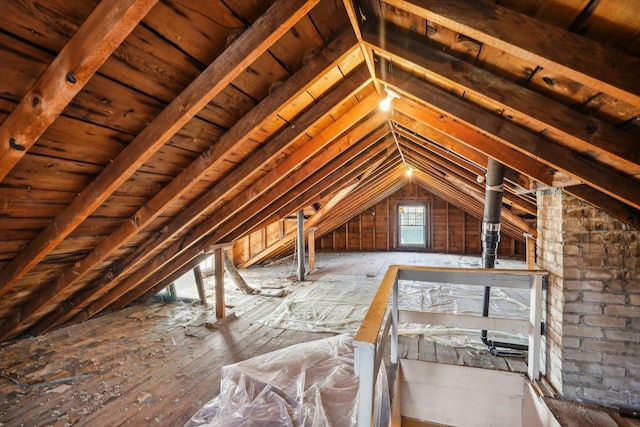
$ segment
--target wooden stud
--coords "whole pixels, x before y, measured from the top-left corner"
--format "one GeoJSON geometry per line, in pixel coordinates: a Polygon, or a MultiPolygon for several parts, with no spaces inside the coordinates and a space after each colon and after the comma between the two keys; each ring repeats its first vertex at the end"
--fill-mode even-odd
{"type": "Polygon", "coordinates": [[[449,253],[450,251],[450,233],[451,233],[449,221],[449,203],[445,201],[445,220],[446,240],[446,252],[449,253]]]}
{"type": "Polygon", "coordinates": [[[307,231],[308,233],[308,240],[309,272],[313,272],[315,269],[315,232],[317,229],[317,227],[309,227],[307,231]]]}
{"type": "Polygon", "coordinates": [[[526,255],[527,269],[531,270],[535,269],[535,260],[536,254],[535,243],[535,239],[532,235],[528,233],[524,233],[526,245],[526,255]]]}
{"type": "Polygon", "coordinates": [[[304,231],[304,211],[301,209],[297,211],[297,239],[296,237],[297,246],[298,262],[297,273],[298,281],[301,282],[305,281],[305,254],[304,231]]]}
{"type": "Polygon", "coordinates": [[[206,293],[203,277],[200,265],[197,265],[193,270],[195,280],[197,288],[200,301],[203,306],[208,306],[207,302],[206,293]]]}
{"type": "Polygon", "coordinates": [[[215,285],[215,302],[216,318],[225,318],[225,308],[224,285],[224,255],[223,251],[226,250],[222,247],[218,247],[214,249],[214,263],[215,285]]]}

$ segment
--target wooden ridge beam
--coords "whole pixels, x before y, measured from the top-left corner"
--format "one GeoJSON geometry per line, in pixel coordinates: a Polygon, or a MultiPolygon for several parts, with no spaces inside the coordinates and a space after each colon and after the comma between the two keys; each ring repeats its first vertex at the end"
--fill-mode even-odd
{"type": "Polygon", "coordinates": [[[609,124],[554,101],[544,96],[449,55],[425,44],[393,32],[387,32],[383,41],[376,32],[370,30],[365,32],[366,39],[375,50],[389,56],[395,61],[408,62],[430,80],[440,84],[443,80],[445,87],[455,86],[457,95],[466,99],[478,98],[489,101],[493,111],[503,111],[502,116],[515,116],[515,122],[522,126],[531,128],[533,132],[544,132],[549,138],[570,146],[577,151],[589,151],[608,164],[631,175],[640,173],[640,152],[637,148],[638,142],[636,137],[609,124]]]}
{"type": "MultiPolygon", "coordinates": [[[[636,180],[618,173],[614,170],[592,160],[582,156],[566,147],[531,133],[498,117],[474,107],[451,95],[421,82],[406,73],[396,70],[386,74],[386,82],[397,90],[422,100],[445,114],[455,117],[456,121],[462,121],[473,127],[478,132],[486,133],[502,145],[514,149],[531,158],[572,175],[593,187],[637,209],[640,209],[640,183],[636,180]]],[[[517,170],[513,160],[508,158],[501,159],[491,156],[517,170]]],[[[440,128],[447,128],[447,133],[452,134],[448,129],[448,122],[443,117],[440,128]]],[[[396,100],[395,106],[401,103],[396,100]]]]}
{"type": "Polygon", "coordinates": [[[464,169],[468,172],[476,176],[479,175],[484,175],[486,172],[486,162],[482,167],[468,161],[464,158],[445,149],[435,143],[427,142],[416,134],[409,132],[402,128],[395,127],[394,131],[400,139],[411,141],[418,151],[424,156],[431,158],[437,157],[440,161],[444,161],[449,165],[455,165],[459,168],[464,169]]]}
{"type": "Polygon", "coordinates": [[[505,52],[535,63],[543,68],[556,71],[560,74],[633,105],[640,105],[640,59],[611,48],[582,36],[490,2],[477,3],[460,0],[384,0],[390,5],[497,48],[505,52]]]}
{"type": "Polygon", "coordinates": [[[210,65],[122,150],[112,163],[106,166],[102,173],[93,181],[32,241],[10,262],[0,272],[0,296],[11,290],[18,280],[36,265],[98,207],[147,160],[198,112],[316,5],[318,0],[309,1],[299,0],[280,0],[273,5],[248,29],[210,65]]]}
{"type": "Polygon", "coordinates": [[[353,49],[354,37],[349,33],[345,33],[332,42],[321,54],[316,56],[282,84],[226,132],[206,151],[197,158],[182,172],[162,189],[114,232],[103,240],[83,259],[76,262],[59,277],[53,284],[49,284],[39,292],[37,297],[31,300],[21,308],[18,314],[0,326],[0,340],[11,335],[18,326],[26,327],[31,319],[38,316],[41,310],[61,292],[76,283],[110,255],[157,218],[172,203],[183,195],[210,171],[218,167],[240,142],[262,127],[277,110],[293,101],[323,76],[323,72],[333,67],[353,49]]]}
{"type": "Polygon", "coordinates": [[[45,70],[0,127],[0,183],[81,90],[114,51],[148,13],[158,0],[102,0],[45,70]]]}

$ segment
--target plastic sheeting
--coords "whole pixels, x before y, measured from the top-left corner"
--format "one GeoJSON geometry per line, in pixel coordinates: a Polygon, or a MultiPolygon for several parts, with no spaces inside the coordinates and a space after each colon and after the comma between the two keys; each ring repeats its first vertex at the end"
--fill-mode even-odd
{"type": "MultiPolygon", "coordinates": [[[[220,395],[205,405],[186,423],[185,427],[205,426],[216,427],[238,427],[261,426],[277,427],[306,426],[312,427],[333,426],[353,426],[356,422],[357,395],[359,382],[353,371],[353,354],[352,337],[346,334],[334,337],[296,345],[231,365],[222,368],[220,395]]],[[[384,367],[381,367],[376,386],[376,426],[388,426],[390,417],[388,385],[384,367]]]]}
{"type": "Polygon", "coordinates": [[[342,275],[334,280],[330,277],[324,280],[311,283],[295,290],[292,294],[283,299],[282,303],[271,313],[259,321],[269,326],[315,332],[348,333],[354,335],[361,324],[379,284],[379,280],[352,277],[347,283],[342,275]]]}
{"type": "MultiPolygon", "coordinates": [[[[379,285],[379,280],[365,280],[355,277],[351,283],[345,283],[343,276],[338,280],[323,280],[315,282],[292,293],[271,313],[259,321],[270,326],[315,332],[319,331],[355,334],[361,323],[372,299],[379,285]]],[[[406,310],[456,314],[472,314],[481,315],[482,311],[484,288],[479,286],[401,281],[399,285],[399,308],[406,310]]],[[[399,333],[405,335],[421,334],[426,338],[443,345],[459,347],[471,347],[479,350],[486,349],[479,336],[479,331],[459,328],[449,328],[435,325],[400,324],[399,333]]],[[[528,307],[507,295],[504,291],[498,288],[491,288],[490,315],[495,316],[520,319],[528,319],[528,307]]],[[[490,339],[525,344],[528,338],[521,334],[512,334],[489,331],[490,339]]]]}

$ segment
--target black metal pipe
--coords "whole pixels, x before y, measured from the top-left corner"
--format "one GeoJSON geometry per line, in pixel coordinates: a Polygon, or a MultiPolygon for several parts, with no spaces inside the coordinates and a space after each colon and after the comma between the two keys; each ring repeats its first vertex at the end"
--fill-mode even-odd
{"type": "MultiPolygon", "coordinates": [[[[500,236],[500,221],[502,202],[504,175],[505,168],[503,164],[489,157],[488,161],[486,179],[485,202],[482,229],[482,243],[483,247],[482,256],[482,268],[494,268],[500,236]]],[[[506,352],[496,349],[499,347],[522,351],[526,351],[529,346],[518,344],[494,341],[488,339],[487,330],[481,330],[481,341],[489,347],[491,354],[498,355],[515,355],[520,353],[506,352]]],[[[483,311],[482,315],[486,318],[489,314],[490,296],[490,287],[485,287],[484,292],[483,311]]]]}

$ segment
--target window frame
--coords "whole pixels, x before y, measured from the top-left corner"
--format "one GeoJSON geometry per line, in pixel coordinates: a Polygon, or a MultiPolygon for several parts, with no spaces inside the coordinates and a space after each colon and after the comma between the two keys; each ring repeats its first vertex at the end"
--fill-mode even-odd
{"type": "MultiPolygon", "coordinates": [[[[428,204],[424,202],[398,202],[396,209],[397,247],[399,248],[413,248],[428,249],[428,232],[429,228],[428,213],[428,204]],[[413,208],[419,207],[423,209],[423,222],[422,226],[423,230],[423,243],[402,243],[402,217],[401,208],[413,208]]],[[[407,227],[411,225],[404,225],[407,227]]]]}

